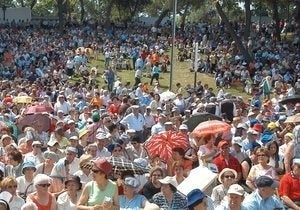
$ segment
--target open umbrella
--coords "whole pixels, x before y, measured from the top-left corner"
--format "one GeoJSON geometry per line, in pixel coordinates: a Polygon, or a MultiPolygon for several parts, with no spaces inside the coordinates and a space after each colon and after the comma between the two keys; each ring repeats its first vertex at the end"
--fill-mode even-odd
{"type": "Polygon", "coordinates": [[[172,156],[172,149],[178,147],[182,148],[186,151],[190,146],[186,135],[173,131],[168,131],[160,134],[153,135],[147,142],[145,142],[144,146],[148,153],[150,157],[151,157],[155,155],[159,155],[162,161],[163,161],[167,162],[172,156]]]}
{"type": "Polygon", "coordinates": [[[42,126],[42,130],[44,131],[48,131],[50,128],[51,120],[48,114],[44,114],[39,113],[35,114],[27,115],[20,116],[22,117],[18,120],[17,126],[21,131],[24,127],[28,127],[28,126],[36,128],[35,127],[35,126],[40,125],[42,126]]]}
{"type": "Polygon", "coordinates": [[[176,94],[168,90],[160,94],[160,100],[163,101],[168,101],[174,99],[176,96],[176,94]]]}
{"type": "Polygon", "coordinates": [[[297,113],[297,114],[287,117],[287,118],[284,123],[299,123],[300,121],[300,113],[297,113]]]}
{"type": "Polygon", "coordinates": [[[281,102],[283,104],[293,103],[292,104],[300,103],[300,95],[294,95],[296,96],[288,97],[287,97],[283,99],[280,101],[278,102],[281,102]]]}
{"type": "Polygon", "coordinates": [[[200,137],[209,134],[222,134],[230,132],[231,128],[231,125],[223,121],[214,120],[210,120],[201,123],[194,129],[192,133],[191,133],[193,137],[200,137]]]}
{"type": "Polygon", "coordinates": [[[53,111],[53,110],[50,106],[40,105],[35,105],[27,107],[24,111],[24,114],[28,115],[29,114],[43,113],[47,112],[45,113],[49,113],[53,111]]]}
{"type": "Polygon", "coordinates": [[[149,173],[149,168],[145,168],[136,163],[129,160],[117,157],[110,157],[106,159],[112,164],[114,170],[122,171],[126,171],[131,172],[135,174],[142,174],[149,173]]]}
{"type": "Polygon", "coordinates": [[[32,102],[32,97],[28,96],[17,96],[19,97],[15,97],[13,100],[13,102],[18,104],[22,103],[27,104],[32,102]]]}
{"type": "Polygon", "coordinates": [[[188,126],[188,129],[190,132],[194,130],[197,125],[202,122],[210,120],[221,120],[223,119],[213,114],[209,113],[205,112],[207,113],[198,113],[194,115],[193,115],[188,119],[183,122],[185,124],[188,126]]]}

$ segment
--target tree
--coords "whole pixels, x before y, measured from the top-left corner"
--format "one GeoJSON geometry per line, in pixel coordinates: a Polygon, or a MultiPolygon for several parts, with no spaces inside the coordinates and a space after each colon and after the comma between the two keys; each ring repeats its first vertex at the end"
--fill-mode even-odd
{"type": "Polygon", "coordinates": [[[234,30],[231,25],[225,13],[224,13],[222,8],[218,0],[215,0],[214,3],[217,11],[225,25],[230,34],[232,38],[235,42],[237,45],[237,46],[242,53],[248,63],[252,61],[253,59],[246,49],[245,48],[240,38],[239,38],[234,30]]]}

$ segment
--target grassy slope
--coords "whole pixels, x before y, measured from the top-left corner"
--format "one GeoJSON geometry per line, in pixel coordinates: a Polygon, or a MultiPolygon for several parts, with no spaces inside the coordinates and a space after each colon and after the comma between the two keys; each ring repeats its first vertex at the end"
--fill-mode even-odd
{"type": "MultiPolygon", "coordinates": [[[[175,84],[180,82],[184,88],[189,84],[194,88],[194,83],[195,73],[190,71],[191,64],[190,61],[180,62],[174,59],[175,61],[172,79],[172,90],[174,91],[176,88],[175,84]]],[[[105,84],[101,76],[104,70],[104,60],[102,54],[98,60],[92,60],[89,66],[91,67],[98,66],[98,73],[97,80],[99,85],[102,86],[105,84]]],[[[197,73],[197,81],[202,81],[202,84],[207,84],[214,89],[214,93],[218,91],[215,85],[215,81],[212,75],[204,73],[197,73]]],[[[134,71],[132,70],[126,71],[128,70],[117,71],[118,78],[119,76],[123,84],[129,80],[134,85],[134,71]]],[[[169,89],[170,79],[170,65],[167,73],[160,73],[160,82],[161,86],[165,89],[169,89]]],[[[233,85],[231,89],[224,90],[233,94],[234,95],[242,96],[245,99],[249,97],[249,95],[243,93],[240,85],[233,85]]],[[[142,82],[150,82],[150,78],[147,77],[143,77],[142,82]]],[[[74,78],[74,80],[78,80],[81,78],[74,78]]]]}

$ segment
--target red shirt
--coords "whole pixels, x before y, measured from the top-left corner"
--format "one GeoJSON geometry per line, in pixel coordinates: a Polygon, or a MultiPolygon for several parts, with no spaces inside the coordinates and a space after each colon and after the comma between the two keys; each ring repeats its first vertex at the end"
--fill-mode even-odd
{"type": "Polygon", "coordinates": [[[279,195],[282,196],[288,196],[291,200],[295,201],[299,201],[300,199],[300,187],[299,189],[300,183],[300,179],[293,176],[292,172],[286,174],[281,178],[280,182],[279,191],[279,195]]]}
{"type": "Polygon", "coordinates": [[[221,172],[224,168],[228,168],[233,169],[238,173],[242,173],[242,169],[240,164],[238,160],[234,157],[231,155],[229,155],[229,157],[228,164],[225,160],[223,156],[219,155],[213,161],[213,162],[217,167],[219,172],[221,172]]]}

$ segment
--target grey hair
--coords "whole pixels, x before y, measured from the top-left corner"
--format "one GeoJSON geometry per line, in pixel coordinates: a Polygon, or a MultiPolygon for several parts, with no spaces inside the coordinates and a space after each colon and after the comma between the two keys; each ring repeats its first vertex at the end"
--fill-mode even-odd
{"type": "Polygon", "coordinates": [[[21,208],[21,210],[38,210],[38,208],[35,203],[31,202],[26,202],[21,208]]]}

